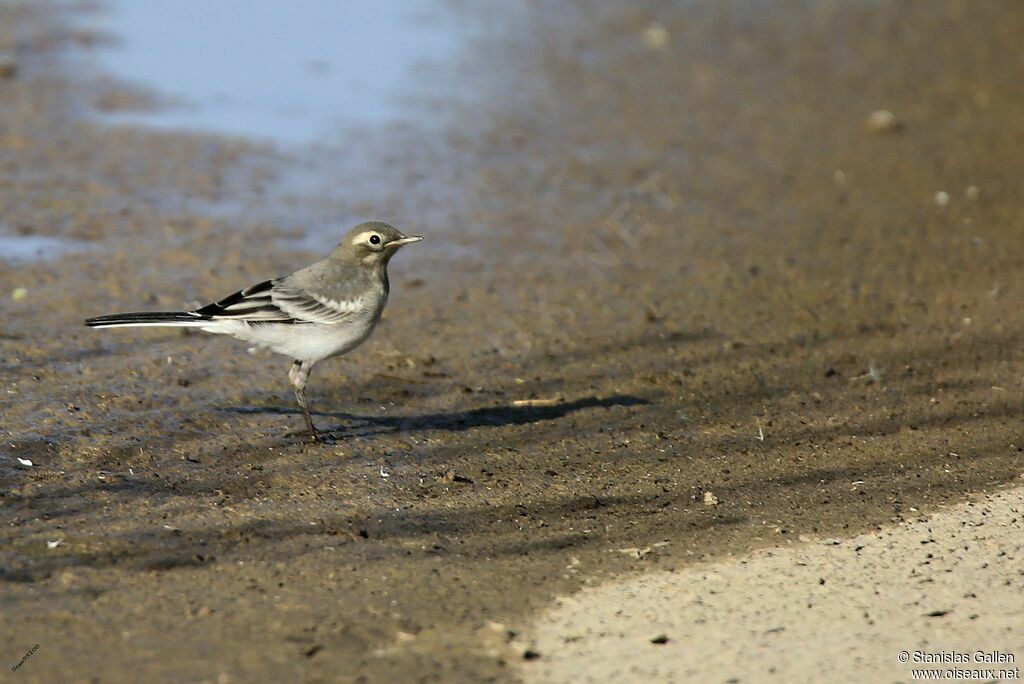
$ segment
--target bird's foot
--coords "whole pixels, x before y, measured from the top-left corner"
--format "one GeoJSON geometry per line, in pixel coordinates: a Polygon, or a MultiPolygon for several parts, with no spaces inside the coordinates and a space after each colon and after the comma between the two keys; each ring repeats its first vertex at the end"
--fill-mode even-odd
{"type": "Polygon", "coordinates": [[[301,437],[303,442],[310,444],[323,444],[335,442],[334,435],[330,432],[325,432],[320,430],[316,430],[312,433],[307,429],[296,429],[284,433],[284,436],[290,438],[301,437]]]}

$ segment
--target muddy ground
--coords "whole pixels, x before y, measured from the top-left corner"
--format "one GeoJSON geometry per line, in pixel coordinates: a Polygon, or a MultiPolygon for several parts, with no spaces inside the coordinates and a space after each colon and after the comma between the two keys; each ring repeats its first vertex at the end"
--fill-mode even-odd
{"type": "Polygon", "coordinates": [[[507,20],[491,9],[503,32],[483,35],[464,75],[475,97],[454,103],[443,131],[402,128],[352,139],[353,166],[312,161],[233,139],[105,127],[90,118],[94,107],[138,100],[131,92],[69,64],[67,53],[95,40],[45,4],[0,6],[0,51],[16,55],[18,74],[0,79],[0,222],[8,232],[79,240],[81,249],[40,262],[4,262],[0,270],[1,639],[8,669],[39,644],[12,681],[513,681],[530,646],[518,632],[555,597],[612,576],[682,567],[816,534],[850,536],[928,513],[1014,479],[1022,470],[1020,419],[1024,373],[1023,63],[1024,7],[1007,2],[646,4],[596,9],[541,2],[507,20]],[[312,222],[347,228],[350,219],[372,215],[429,237],[392,261],[392,296],[384,322],[362,350],[317,368],[310,393],[318,422],[334,436],[327,445],[304,445],[282,358],[249,353],[241,343],[172,331],[89,331],[80,326],[84,316],[207,301],[312,260],[292,242],[312,222]],[[880,108],[896,114],[895,130],[871,130],[865,120],[880,108]],[[288,180],[311,175],[322,181],[314,193],[288,180]]]}

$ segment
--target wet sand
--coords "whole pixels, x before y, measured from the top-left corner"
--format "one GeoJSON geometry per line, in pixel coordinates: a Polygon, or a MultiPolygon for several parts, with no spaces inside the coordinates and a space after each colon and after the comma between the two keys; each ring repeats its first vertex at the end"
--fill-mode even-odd
{"type": "Polygon", "coordinates": [[[1020,168],[1024,104],[1016,55],[1024,14],[1014,2],[824,3],[579,11],[544,3],[509,22],[507,38],[482,41],[465,73],[480,99],[457,107],[443,135],[422,135],[413,127],[353,138],[352,165],[312,166],[320,191],[295,190],[302,161],[242,140],[103,127],[85,115],[97,101],[124,101],[131,92],[66,65],[67,46],[88,41],[42,5],[0,7],[0,50],[18,58],[17,77],[0,79],[0,223],[10,232],[87,242],[91,249],[37,263],[0,266],[0,409],[4,432],[0,456],[0,631],[10,667],[40,644],[15,675],[23,681],[304,681],[515,680],[524,664],[523,635],[556,598],[605,581],[734,558],[809,535],[845,538],[927,515],[1014,480],[1024,468],[1020,430],[1024,282],[1020,168]],[[306,224],[367,213],[429,237],[392,262],[392,298],[383,324],[363,349],[317,369],[309,395],[333,443],[305,446],[282,359],[248,352],[239,342],[163,331],[93,332],[80,327],[85,315],[207,301],[303,264],[315,256],[288,246],[306,224]],[[879,108],[895,112],[900,130],[874,133],[865,120],[879,108]]]}

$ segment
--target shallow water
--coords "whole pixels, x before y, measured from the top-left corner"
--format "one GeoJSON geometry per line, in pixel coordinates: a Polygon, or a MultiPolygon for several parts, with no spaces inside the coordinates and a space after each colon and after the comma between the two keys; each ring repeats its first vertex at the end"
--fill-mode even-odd
{"type": "Polygon", "coordinates": [[[153,91],[162,106],[146,112],[118,112],[107,115],[110,121],[176,129],[210,131],[290,144],[336,140],[346,128],[399,121],[413,113],[420,121],[430,110],[413,106],[417,93],[440,88],[459,45],[462,28],[457,17],[440,2],[374,2],[370,0],[296,0],[287,4],[263,0],[219,0],[216,4],[199,0],[109,0],[91,20],[97,29],[117,39],[95,51],[101,71],[153,91]]]}
{"type": "Polygon", "coordinates": [[[20,263],[57,258],[71,251],[78,251],[85,248],[83,244],[49,236],[37,235],[13,235],[0,232],[0,260],[20,263]]]}

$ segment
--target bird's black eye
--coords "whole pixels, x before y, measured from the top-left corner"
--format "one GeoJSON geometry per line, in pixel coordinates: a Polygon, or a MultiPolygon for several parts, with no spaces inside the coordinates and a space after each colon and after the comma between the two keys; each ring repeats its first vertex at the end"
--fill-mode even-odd
{"type": "Polygon", "coordinates": [[[379,245],[381,242],[381,237],[375,234],[369,237],[369,240],[370,244],[375,245],[379,245]]]}

